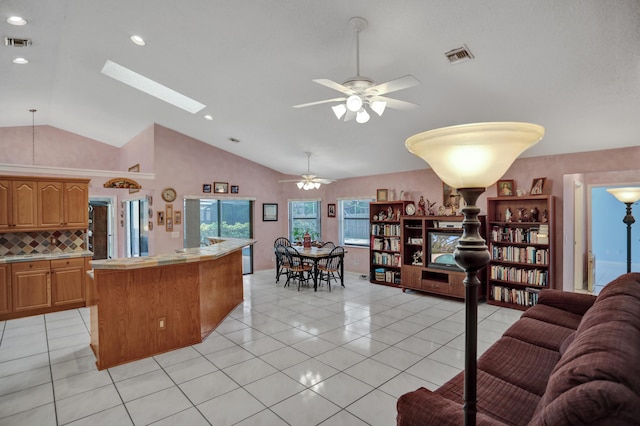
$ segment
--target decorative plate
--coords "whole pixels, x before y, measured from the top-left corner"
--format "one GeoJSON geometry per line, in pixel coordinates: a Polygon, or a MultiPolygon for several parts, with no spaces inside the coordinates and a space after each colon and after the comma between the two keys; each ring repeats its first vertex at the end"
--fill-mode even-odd
{"type": "Polygon", "coordinates": [[[416,211],[416,209],[415,204],[411,203],[406,205],[405,211],[407,215],[414,215],[416,211]]]}

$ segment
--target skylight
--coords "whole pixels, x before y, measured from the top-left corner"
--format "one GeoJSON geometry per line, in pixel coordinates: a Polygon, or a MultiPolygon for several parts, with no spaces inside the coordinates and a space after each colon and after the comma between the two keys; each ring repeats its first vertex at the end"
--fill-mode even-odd
{"type": "Polygon", "coordinates": [[[111,61],[107,60],[101,72],[106,75],[132,87],[182,109],[191,113],[196,114],[207,106],[144,76],[111,61]]]}

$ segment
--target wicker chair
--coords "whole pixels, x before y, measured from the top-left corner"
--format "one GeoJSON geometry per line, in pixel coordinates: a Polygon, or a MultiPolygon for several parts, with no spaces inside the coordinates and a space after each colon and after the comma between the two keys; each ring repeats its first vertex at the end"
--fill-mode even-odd
{"type": "Polygon", "coordinates": [[[289,264],[288,267],[289,272],[285,286],[285,287],[289,285],[290,280],[294,279],[298,281],[298,292],[302,283],[303,282],[308,283],[310,279],[310,274],[313,268],[313,266],[305,261],[303,258],[293,247],[289,246],[285,247],[286,257],[289,264]]]}
{"type": "Polygon", "coordinates": [[[336,246],[330,253],[329,257],[321,259],[318,264],[319,278],[319,284],[326,280],[330,292],[331,290],[331,278],[338,282],[338,278],[342,279],[341,272],[341,268],[344,257],[344,248],[340,246],[336,246]]]}

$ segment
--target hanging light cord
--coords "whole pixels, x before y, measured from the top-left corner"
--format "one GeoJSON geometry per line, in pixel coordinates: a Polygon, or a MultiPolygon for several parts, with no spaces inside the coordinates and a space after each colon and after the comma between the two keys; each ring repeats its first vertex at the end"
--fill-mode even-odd
{"type": "Polygon", "coordinates": [[[32,109],[28,110],[32,113],[32,165],[35,165],[35,115],[36,109],[32,109]]]}

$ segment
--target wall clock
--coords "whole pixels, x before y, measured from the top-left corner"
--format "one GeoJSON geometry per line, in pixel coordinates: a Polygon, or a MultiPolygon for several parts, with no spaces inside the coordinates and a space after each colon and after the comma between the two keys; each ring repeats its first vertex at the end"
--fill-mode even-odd
{"type": "Polygon", "coordinates": [[[177,196],[176,190],[170,187],[168,187],[163,189],[161,194],[164,201],[167,202],[174,202],[177,196]]]}

